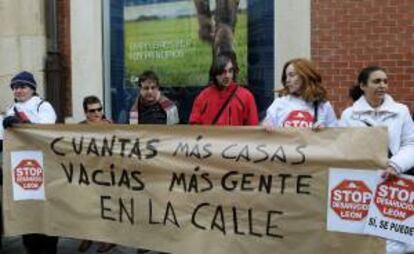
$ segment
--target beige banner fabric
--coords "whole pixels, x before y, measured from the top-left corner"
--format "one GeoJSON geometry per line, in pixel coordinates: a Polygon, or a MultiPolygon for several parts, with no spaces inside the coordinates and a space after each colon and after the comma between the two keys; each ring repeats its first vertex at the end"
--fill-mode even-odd
{"type": "Polygon", "coordinates": [[[6,131],[4,163],[4,209],[5,231],[7,235],[38,233],[118,243],[124,245],[182,254],[261,253],[351,253],[383,253],[385,249],[383,240],[371,237],[326,231],[328,167],[373,169],[385,167],[387,144],[386,130],[373,128],[349,129],[327,129],[317,132],[307,129],[284,128],[270,133],[260,128],[183,126],[70,125],[45,125],[13,128],[6,131]],[[17,177],[31,164],[26,162],[13,167],[11,155],[21,151],[42,153],[43,163],[40,175],[44,177],[45,200],[16,200],[16,179],[26,179],[17,177]]]}

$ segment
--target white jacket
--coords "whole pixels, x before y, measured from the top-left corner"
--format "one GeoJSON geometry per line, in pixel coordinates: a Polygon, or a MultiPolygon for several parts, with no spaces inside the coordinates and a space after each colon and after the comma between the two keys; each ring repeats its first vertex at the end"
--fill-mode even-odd
{"type": "Polygon", "coordinates": [[[395,102],[390,95],[386,95],[384,101],[381,106],[375,109],[370,106],[364,96],[363,96],[350,107],[345,110],[342,114],[340,122],[340,126],[345,127],[364,127],[369,126],[388,127],[388,134],[389,148],[392,154],[392,156],[387,163],[401,173],[409,169],[414,166],[414,124],[408,109],[405,105],[395,102]]]}
{"type": "Polygon", "coordinates": [[[3,138],[4,134],[3,124],[2,124],[4,116],[3,118],[3,115],[0,115],[0,140],[1,140],[5,139],[3,138]]]}
{"type": "MultiPolygon", "coordinates": [[[[299,127],[303,128],[308,127],[312,127],[314,118],[314,111],[315,111],[313,103],[307,102],[302,99],[302,98],[289,95],[277,98],[276,98],[271,105],[267,110],[266,116],[262,123],[267,123],[275,127],[299,127]]],[[[318,105],[318,117],[317,122],[322,124],[327,127],[337,127],[337,119],[334,110],[329,102],[323,102],[318,105]]]]}
{"type": "Polygon", "coordinates": [[[37,96],[34,96],[28,100],[24,102],[17,102],[12,105],[8,110],[5,117],[15,115],[15,109],[19,112],[23,112],[27,116],[31,123],[40,124],[52,124],[56,122],[56,114],[53,108],[50,103],[44,100],[37,96]]]}

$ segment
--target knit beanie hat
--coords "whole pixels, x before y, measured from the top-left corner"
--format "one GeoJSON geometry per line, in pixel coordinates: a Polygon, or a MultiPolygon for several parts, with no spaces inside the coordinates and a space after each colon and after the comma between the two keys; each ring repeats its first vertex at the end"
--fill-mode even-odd
{"type": "Polygon", "coordinates": [[[32,73],[26,71],[22,71],[13,77],[10,84],[10,87],[13,89],[14,86],[19,84],[20,85],[26,85],[30,86],[33,90],[36,90],[37,84],[32,73]]]}

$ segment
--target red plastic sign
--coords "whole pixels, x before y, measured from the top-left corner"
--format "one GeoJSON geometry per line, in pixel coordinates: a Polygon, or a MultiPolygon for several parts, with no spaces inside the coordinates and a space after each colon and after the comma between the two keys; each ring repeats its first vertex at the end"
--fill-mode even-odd
{"type": "Polygon", "coordinates": [[[374,203],[382,214],[387,217],[403,221],[407,219],[414,214],[414,182],[407,179],[399,178],[392,181],[388,180],[378,185],[376,190],[374,203]]]}
{"type": "Polygon", "coordinates": [[[370,202],[372,198],[372,192],[363,181],[357,180],[344,180],[331,190],[330,206],[341,219],[346,220],[356,221],[360,221],[366,217],[368,213],[369,207],[370,202]]]}
{"type": "Polygon", "coordinates": [[[23,188],[23,189],[28,190],[36,190],[40,188],[42,186],[43,182],[43,170],[39,163],[36,160],[30,159],[26,160],[22,160],[15,168],[14,171],[15,182],[23,188]]]}

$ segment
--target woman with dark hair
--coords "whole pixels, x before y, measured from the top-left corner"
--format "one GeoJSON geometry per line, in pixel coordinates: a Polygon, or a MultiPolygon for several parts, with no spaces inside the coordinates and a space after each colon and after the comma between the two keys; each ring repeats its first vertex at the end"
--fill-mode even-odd
{"type": "MultiPolygon", "coordinates": [[[[108,124],[112,123],[108,118],[107,120],[103,112],[103,106],[100,99],[92,94],[91,96],[84,97],[82,104],[86,120],[80,122],[80,124],[108,124]]],[[[104,253],[108,252],[113,249],[116,245],[112,243],[100,242],[98,244],[97,253],[104,253]]],[[[90,248],[94,241],[88,240],[82,240],[78,248],[78,252],[86,252],[90,248]]]]}
{"type": "MultiPolygon", "coordinates": [[[[387,127],[388,131],[389,157],[388,164],[382,175],[385,179],[404,172],[408,170],[414,166],[414,124],[407,106],[394,101],[392,97],[387,93],[388,89],[388,80],[386,72],[383,68],[376,66],[369,66],[360,71],[358,78],[357,85],[352,88],[350,93],[355,101],[352,106],[348,108],[342,113],[340,125],[344,127],[387,127]]],[[[387,240],[387,253],[404,253],[414,250],[413,246],[402,243],[397,241],[387,240]]]]}
{"type": "Polygon", "coordinates": [[[103,112],[103,107],[101,102],[99,98],[93,95],[84,98],[83,103],[83,108],[86,119],[85,120],[80,122],[80,123],[85,124],[97,124],[108,123],[112,123],[112,121],[106,118],[105,114],[103,112]]]}
{"type": "Polygon", "coordinates": [[[284,65],[282,73],[281,80],[283,87],[279,92],[280,97],[275,99],[271,106],[267,109],[267,113],[263,123],[264,126],[268,131],[275,127],[299,127],[304,128],[309,127],[313,128],[332,127],[336,126],[337,122],[337,118],[331,105],[327,99],[327,94],[326,90],[322,85],[322,79],[320,74],[309,60],[302,58],[297,58],[289,61],[284,65]]]}

